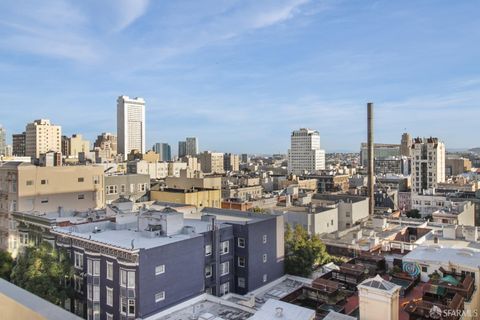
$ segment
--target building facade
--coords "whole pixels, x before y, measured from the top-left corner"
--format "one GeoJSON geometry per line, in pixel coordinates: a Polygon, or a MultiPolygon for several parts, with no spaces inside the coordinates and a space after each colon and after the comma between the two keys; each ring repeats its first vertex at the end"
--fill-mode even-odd
{"type": "Polygon", "coordinates": [[[316,171],[325,169],[325,151],[320,148],[320,135],[318,131],[303,128],[298,130],[293,131],[291,135],[291,146],[288,152],[288,172],[295,174],[303,174],[306,172],[314,173],[316,171]]]}
{"type": "Polygon", "coordinates": [[[117,127],[118,153],[123,155],[125,160],[130,152],[135,149],[144,154],[145,152],[145,100],[142,98],[136,98],[132,99],[127,96],[120,96],[117,100],[117,127]]]}
{"type": "Polygon", "coordinates": [[[167,143],[157,143],[153,146],[153,150],[160,156],[160,161],[170,161],[172,160],[171,149],[170,145],[167,143]]]}
{"type": "Polygon", "coordinates": [[[198,158],[201,166],[202,171],[207,174],[212,173],[223,173],[224,171],[224,154],[222,153],[207,151],[203,151],[205,152],[200,153],[198,158]]]}
{"type": "Polygon", "coordinates": [[[198,143],[198,139],[195,137],[187,137],[185,141],[186,143],[186,154],[184,155],[195,156],[199,153],[198,143]]]}
{"type": "MultiPolygon", "coordinates": [[[[386,144],[374,143],[374,156],[376,160],[385,159],[391,157],[400,157],[400,145],[396,144],[386,144]]],[[[368,148],[367,143],[362,143],[360,153],[360,162],[363,167],[368,167],[368,148]]]]}
{"type": "Polygon", "coordinates": [[[412,142],[412,138],[410,134],[408,133],[403,133],[401,138],[400,151],[401,156],[411,157],[412,142]]]}
{"type": "Polygon", "coordinates": [[[445,182],[445,147],[444,143],[439,141],[438,138],[428,138],[424,139],[420,138],[416,138],[413,142],[412,149],[412,191],[416,193],[422,193],[428,189],[436,188],[439,182],[445,182]]]}
{"type": "Polygon", "coordinates": [[[55,228],[52,232],[57,235],[57,245],[70,251],[75,270],[75,312],[88,319],[128,319],[145,318],[205,292],[218,296],[222,296],[231,292],[244,294],[283,276],[283,220],[281,216],[269,215],[249,215],[244,212],[206,208],[199,219],[186,219],[172,208],[159,211],[144,211],[139,215],[117,219],[115,223],[102,222],[86,224],[75,229],[67,228],[55,228]]]}
{"type": "Polygon", "coordinates": [[[122,197],[130,200],[134,202],[139,201],[147,201],[150,188],[150,176],[146,174],[125,174],[123,175],[109,175],[105,176],[105,200],[107,204],[109,204],[118,199],[122,197]]]}
{"type": "Polygon", "coordinates": [[[228,172],[229,171],[235,171],[233,172],[239,171],[240,165],[240,158],[238,155],[230,153],[225,153],[224,156],[224,171],[228,172]]]}
{"type": "Polygon", "coordinates": [[[12,137],[12,152],[14,156],[25,156],[26,151],[25,147],[26,141],[26,132],[22,132],[24,133],[17,134],[13,134],[12,137]]]}
{"type": "Polygon", "coordinates": [[[61,127],[56,125],[51,124],[50,120],[40,119],[28,124],[27,123],[25,134],[25,156],[28,156],[34,159],[38,159],[42,153],[45,153],[49,151],[61,152],[61,127]]]}
{"type": "Polygon", "coordinates": [[[0,249],[16,254],[19,246],[15,225],[11,223],[11,212],[27,212],[41,214],[48,212],[55,212],[59,210],[85,210],[99,208],[105,206],[104,193],[103,167],[91,166],[37,167],[28,163],[11,162],[0,165],[0,242],[0,249]]]}

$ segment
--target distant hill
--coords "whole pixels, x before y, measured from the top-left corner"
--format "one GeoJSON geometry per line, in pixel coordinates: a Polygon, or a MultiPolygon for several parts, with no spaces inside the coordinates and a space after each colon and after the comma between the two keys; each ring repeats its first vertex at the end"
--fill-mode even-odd
{"type": "Polygon", "coordinates": [[[475,147],[477,148],[472,148],[467,151],[471,152],[475,153],[480,154],[480,147],[475,147]]]}

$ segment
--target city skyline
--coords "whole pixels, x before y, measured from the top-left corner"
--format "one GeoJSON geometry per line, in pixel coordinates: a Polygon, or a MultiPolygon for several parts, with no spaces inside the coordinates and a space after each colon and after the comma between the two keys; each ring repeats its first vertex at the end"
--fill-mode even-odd
{"type": "Polygon", "coordinates": [[[115,132],[115,100],[118,95],[140,96],[148,101],[146,113],[147,147],[160,140],[174,145],[185,136],[198,136],[204,150],[241,153],[287,153],[290,132],[303,126],[319,131],[326,151],[358,151],[366,136],[364,104],[371,99],[376,105],[376,143],[399,143],[402,132],[410,132],[413,137],[434,136],[445,142],[447,149],[478,147],[471,130],[480,114],[478,106],[480,78],[475,60],[479,53],[476,12],[479,5],[473,2],[455,3],[440,1],[389,3],[380,1],[356,2],[306,1],[300,0],[212,4],[180,2],[161,4],[148,1],[128,1],[78,4],[72,1],[20,4],[8,1],[0,4],[5,16],[1,21],[3,39],[0,43],[1,97],[5,107],[0,110],[0,122],[6,129],[9,143],[13,133],[21,133],[28,122],[44,117],[61,126],[65,134],[79,133],[92,142],[100,132],[115,132]],[[95,19],[97,9],[108,13],[107,19],[95,19]]]}

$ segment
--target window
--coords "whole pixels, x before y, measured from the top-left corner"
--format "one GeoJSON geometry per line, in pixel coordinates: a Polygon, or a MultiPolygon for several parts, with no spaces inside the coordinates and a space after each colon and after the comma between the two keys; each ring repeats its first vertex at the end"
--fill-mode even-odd
{"type": "Polygon", "coordinates": [[[212,245],[208,244],[205,247],[205,256],[210,256],[212,253],[212,245]]]}
{"type": "Polygon", "coordinates": [[[76,275],[74,275],[74,290],[77,292],[82,293],[83,291],[83,277],[76,275]]]}
{"type": "Polygon", "coordinates": [[[93,301],[100,301],[100,287],[98,285],[94,285],[93,288],[93,301]]]}
{"type": "Polygon", "coordinates": [[[110,185],[108,186],[107,187],[107,194],[117,194],[117,185],[110,185]]]}
{"type": "Polygon", "coordinates": [[[121,193],[125,193],[126,192],[126,188],[125,184],[122,184],[120,187],[120,191],[121,193]]]}
{"type": "Polygon", "coordinates": [[[245,257],[238,257],[238,266],[241,267],[245,267],[245,261],[246,261],[245,257]]]}
{"type": "Polygon", "coordinates": [[[264,264],[265,263],[267,262],[267,254],[263,254],[263,255],[262,259],[264,264]]]}
{"type": "Polygon", "coordinates": [[[78,200],[84,200],[85,199],[85,195],[83,194],[79,194],[78,196],[78,200]]]}
{"type": "Polygon", "coordinates": [[[32,186],[33,184],[33,180],[27,180],[26,183],[27,186],[32,186]]]}
{"type": "Polygon", "coordinates": [[[245,239],[243,238],[238,238],[237,243],[238,247],[241,248],[245,248],[245,239]]]}
{"type": "Polygon", "coordinates": [[[263,281],[264,283],[267,282],[267,274],[264,274],[263,277],[263,281]]]}
{"type": "Polygon", "coordinates": [[[229,252],[229,241],[222,241],[220,245],[221,249],[221,253],[222,255],[224,254],[228,254],[229,252]]]}
{"type": "Polygon", "coordinates": [[[107,261],[106,264],[106,276],[108,280],[113,280],[113,262],[111,262],[107,261]]]}
{"type": "Polygon", "coordinates": [[[266,244],[267,242],[267,235],[263,235],[263,244],[266,244]]]}
{"type": "Polygon", "coordinates": [[[155,274],[157,275],[165,273],[165,265],[160,265],[156,267],[155,270],[155,274]]]}
{"type": "Polygon", "coordinates": [[[135,314],[135,300],[133,299],[128,299],[125,297],[121,297],[121,302],[120,300],[121,308],[121,313],[130,316],[134,316],[135,314]]]}
{"type": "Polygon", "coordinates": [[[346,217],[350,217],[351,215],[349,211],[348,210],[345,214],[346,217]]]}
{"type": "Polygon", "coordinates": [[[113,315],[109,313],[106,313],[106,320],[113,320],[113,315]]]}
{"type": "Polygon", "coordinates": [[[133,299],[129,299],[128,302],[128,315],[135,315],[135,300],[133,299]]]}
{"type": "Polygon", "coordinates": [[[97,260],[87,259],[87,274],[90,275],[95,276],[99,276],[100,274],[100,260],[97,260]]]}
{"type": "Polygon", "coordinates": [[[87,285],[87,300],[90,300],[91,302],[92,298],[92,286],[89,282],[87,285]]]}
{"type": "Polygon", "coordinates": [[[165,291],[161,291],[163,292],[156,293],[155,296],[155,302],[157,302],[157,303],[164,300],[165,298],[165,291]]]}
{"type": "Polygon", "coordinates": [[[42,199],[41,202],[43,204],[45,204],[49,202],[48,199],[42,199]]]}
{"type": "Polygon", "coordinates": [[[122,269],[120,269],[120,280],[121,280],[120,284],[122,287],[135,288],[135,271],[131,271],[122,269]]]}
{"type": "Polygon", "coordinates": [[[106,289],[106,304],[109,306],[113,306],[113,289],[108,287],[106,289]]]}
{"type": "Polygon", "coordinates": [[[228,262],[224,262],[220,264],[220,275],[223,276],[229,274],[229,262],[227,261],[228,262]]]}
{"type": "Polygon", "coordinates": [[[239,277],[237,283],[239,288],[245,288],[245,278],[241,277],[239,277]]]}
{"type": "Polygon", "coordinates": [[[210,278],[212,275],[212,265],[206,265],[205,270],[205,276],[206,278],[210,278]]]}
{"type": "Polygon", "coordinates": [[[426,272],[424,273],[428,272],[428,267],[426,266],[422,266],[421,268],[422,272],[426,272]]]}
{"type": "Polygon", "coordinates": [[[229,282],[227,282],[220,285],[220,296],[222,296],[229,293],[229,282]]]}
{"type": "Polygon", "coordinates": [[[82,269],[83,269],[83,254],[78,252],[75,252],[74,255],[74,264],[75,268],[82,269]]]}
{"type": "Polygon", "coordinates": [[[79,177],[78,180],[79,184],[80,183],[84,182],[84,178],[83,177],[79,177]]]}
{"type": "Polygon", "coordinates": [[[44,185],[48,184],[48,180],[44,179],[42,179],[41,182],[42,185],[44,185]]]}

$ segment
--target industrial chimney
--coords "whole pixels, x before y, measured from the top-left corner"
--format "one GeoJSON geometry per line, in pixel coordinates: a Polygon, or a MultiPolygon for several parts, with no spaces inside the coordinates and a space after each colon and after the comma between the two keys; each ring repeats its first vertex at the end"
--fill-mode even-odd
{"type": "Polygon", "coordinates": [[[374,153],[374,144],[373,121],[373,103],[369,102],[367,105],[367,132],[368,138],[367,136],[368,158],[368,182],[367,189],[368,187],[369,209],[369,214],[372,218],[374,211],[374,162],[375,158],[374,153]]]}

